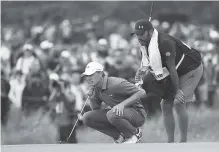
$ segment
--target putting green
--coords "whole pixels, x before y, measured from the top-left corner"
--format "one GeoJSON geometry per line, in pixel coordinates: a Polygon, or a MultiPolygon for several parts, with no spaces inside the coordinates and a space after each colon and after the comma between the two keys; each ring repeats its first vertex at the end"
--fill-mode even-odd
{"type": "Polygon", "coordinates": [[[32,152],[83,152],[87,151],[102,152],[135,152],[133,151],[141,152],[145,152],[149,151],[154,152],[161,152],[165,151],[172,152],[188,152],[192,151],[205,152],[218,152],[219,148],[219,143],[215,142],[216,143],[188,143],[184,144],[174,143],[173,144],[161,143],[145,144],[147,143],[141,144],[128,144],[130,145],[122,144],[71,144],[64,144],[60,145],[56,144],[52,145],[40,145],[42,144],[36,145],[7,145],[2,146],[2,152],[32,152]]]}

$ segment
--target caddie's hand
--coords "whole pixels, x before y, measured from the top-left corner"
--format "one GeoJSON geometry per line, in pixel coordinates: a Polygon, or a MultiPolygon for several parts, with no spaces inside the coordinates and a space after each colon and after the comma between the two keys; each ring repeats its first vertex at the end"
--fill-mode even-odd
{"type": "Polygon", "coordinates": [[[124,107],[125,106],[121,103],[117,105],[112,108],[113,112],[116,113],[117,116],[123,116],[124,107]]]}
{"type": "Polygon", "coordinates": [[[136,73],[135,79],[135,83],[140,83],[138,82],[142,81],[142,78],[144,74],[145,74],[149,67],[147,66],[143,66],[145,67],[141,67],[136,73]]]}
{"type": "Polygon", "coordinates": [[[139,73],[137,71],[135,78],[135,83],[139,83],[142,79],[139,73]]]}
{"type": "Polygon", "coordinates": [[[185,96],[182,90],[178,89],[174,100],[174,104],[181,103],[183,103],[184,104],[186,100],[185,96]]]}
{"type": "Polygon", "coordinates": [[[145,73],[149,68],[149,66],[144,66],[139,69],[141,71],[139,72],[145,73]]]}

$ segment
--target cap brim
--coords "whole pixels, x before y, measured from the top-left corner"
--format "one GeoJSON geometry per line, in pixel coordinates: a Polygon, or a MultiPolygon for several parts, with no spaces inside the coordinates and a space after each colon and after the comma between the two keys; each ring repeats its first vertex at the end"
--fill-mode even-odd
{"type": "Polygon", "coordinates": [[[90,71],[92,72],[87,71],[86,73],[86,71],[80,75],[82,76],[80,77],[88,76],[94,74],[95,72],[99,72],[104,70],[97,70],[95,71],[90,71]]]}
{"type": "Polygon", "coordinates": [[[133,35],[135,34],[138,35],[142,35],[146,32],[143,30],[135,30],[135,31],[130,34],[133,35]]]}
{"type": "Polygon", "coordinates": [[[81,76],[82,77],[87,76],[87,74],[86,73],[82,73],[81,76]]]}
{"type": "Polygon", "coordinates": [[[81,74],[81,77],[88,76],[94,74],[94,72],[85,72],[81,74]]]}

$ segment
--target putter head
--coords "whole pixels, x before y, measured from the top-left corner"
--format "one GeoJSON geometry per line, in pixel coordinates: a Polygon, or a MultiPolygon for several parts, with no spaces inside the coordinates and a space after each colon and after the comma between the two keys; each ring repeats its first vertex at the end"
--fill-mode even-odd
{"type": "Polygon", "coordinates": [[[60,144],[69,143],[66,141],[59,141],[60,144]]]}

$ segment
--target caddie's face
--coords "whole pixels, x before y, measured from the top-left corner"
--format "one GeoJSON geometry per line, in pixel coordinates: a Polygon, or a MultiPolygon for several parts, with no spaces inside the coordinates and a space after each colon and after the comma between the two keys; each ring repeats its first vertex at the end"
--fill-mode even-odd
{"type": "Polygon", "coordinates": [[[102,73],[100,72],[95,72],[94,74],[86,76],[86,79],[88,83],[90,86],[94,86],[98,84],[100,82],[102,75],[102,73]]]}
{"type": "Polygon", "coordinates": [[[149,44],[150,40],[150,36],[148,31],[146,31],[142,33],[136,33],[139,43],[143,46],[145,46],[149,44]]]}

